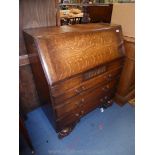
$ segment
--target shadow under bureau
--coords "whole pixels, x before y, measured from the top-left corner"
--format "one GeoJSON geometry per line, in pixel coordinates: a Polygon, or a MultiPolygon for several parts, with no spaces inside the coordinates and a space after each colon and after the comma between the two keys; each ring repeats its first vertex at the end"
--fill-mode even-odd
{"type": "Polygon", "coordinates": [[[124,47],[121,26],[117,25],[105,24],[99,23],[101,24],[82,24],[69,26],[53,27],[47,27],[27,29],[24,30],[24,37],[32,69],[36,84],[38,94],[41,102],[49,103],[51,105],[53,125],[60,138],[64,137],[70,133],[77,122],[86,114],[98,107],[106,107],[112,104],[112,99],[115,93],[124,62],[124,47]]]}

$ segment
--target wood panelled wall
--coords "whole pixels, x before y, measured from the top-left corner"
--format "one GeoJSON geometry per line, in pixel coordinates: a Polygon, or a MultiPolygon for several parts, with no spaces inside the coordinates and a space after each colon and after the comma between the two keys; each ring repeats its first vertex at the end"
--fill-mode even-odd
{"type": "Polygon", "coordinates": [[[19,24],[20,22],[19,31],[19,49],[20,49],[19,53],[20,57],[19,60],[20,68],[19,66],[20,92],[19,94],[20,98],[20,106],[23,110],[24,113],[26,113],[41,105],[39,101],[34,81],[33,76],[29,62],[28,56],[26,51],[22,30],[26,28],[30,28],[48,26],[56,26],[56,0],[20,0],[19,3],[19,24]]]}
{"type": "Polygon", "coordinates": [[[120,105],[122,105],[126,104],[129,100],[134,98],[135,96],[135,38],[128,37],[124,37],[124,39],[126,55],[125,63],[123,69],[120,79],[119,83],[115,97],[115,102],[120,105]]]}

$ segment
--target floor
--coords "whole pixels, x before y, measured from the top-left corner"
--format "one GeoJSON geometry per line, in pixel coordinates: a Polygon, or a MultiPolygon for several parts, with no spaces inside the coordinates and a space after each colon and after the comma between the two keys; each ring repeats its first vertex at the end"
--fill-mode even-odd
{"type": "MultiPolygon", "coordinates": [[[[104,110],[102,113],[99,108],[96,109],[82,118],[70,135],[61,140],[57,138],[57,134],[52,127],[50,122],[48,118],[48,106],[41,108],[36,109],[28,114],[28,118],[26,121],[26,126],[28,129],[33,145],[35,149],[35,154],[38,155],[134,155],[135,153],[135,111],[134,107],[128,104],[122,107],[115,104],[109,108],[104,110]]],[[[30,155],[31,153],[29,148],[26,145],[20,155],[30,155]]]]}

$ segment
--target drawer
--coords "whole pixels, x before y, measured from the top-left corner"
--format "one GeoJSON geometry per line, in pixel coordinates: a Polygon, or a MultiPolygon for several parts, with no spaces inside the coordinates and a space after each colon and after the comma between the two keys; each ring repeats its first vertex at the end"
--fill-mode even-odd
{"type": "Polygon", "coordinates": [[[107,83],[113,79],[117,79],[120,74],[122,70],[122,67],[115,69],[111,71],[107,72],[104,74],[98,76],[92,79],[88,80],[84,82],[80,85],[77,87],[75,87],[67,91],[65,91],[65,93],[57,97],[53,97],[54,101],[55,106],[56,105],[63,104],[64,101],[70,98],[78,95],[82,93],[83,92],[88,90],[102,85],[107,83]]]}
{"type": "Polygon", "coordinates": [[[60,105],[55,106],[55,111],[56,117],[60,118],[61,117],[62,117],[74,109],[80,108],[85,105],[90,104],[94,101],[93,100],[97,99],[101,99],[104,96],[106,96],[115,90],[113,89],[115,88],[117,84],[117,80],[112,80],[112,81],[106,84],[102,85],[101,85],[95,89],[92,89],[83,93],[80,94],[70,99],[69,99],[62,104],[60,105]]]}
{"type": "Polygon", "coordinates": [[[112,92],[109,92],[103,95],[99,96],[96,98],[92,98],[86,103],[78,108],[74,109],[65,116],[56,120],[57,127],[60,129],[66,127],[67,127],[67,125],[78,122],[80,119],[82,117],[96,108],[100,106],[105,102],[112,102],[112,100],[111,100],[114,95],[114,91],[110,91],[112,92]]]}
{"type": "Polygon", "coordinates": [[[54,85],[50,87],[52,96],[55,97],[57,97],[63,94],[64,94],[64,92],[68,91],[73,88],[78,89],[76,93],[80,90],[84,88],[80,85],[83,83],[84,85],[85,81],[87,83],[91,83],[93,78],[94,79],[98,78],[98,76],[103,76],[104,73],[111,71],[118,68],[122,67],[124,63],[124,57],[112,61],[101,66],[97,67],[96,68],[83,73],[77,75],[66,80],[62,81],[58,82],[60,83],[55,83],[54,85]]]}

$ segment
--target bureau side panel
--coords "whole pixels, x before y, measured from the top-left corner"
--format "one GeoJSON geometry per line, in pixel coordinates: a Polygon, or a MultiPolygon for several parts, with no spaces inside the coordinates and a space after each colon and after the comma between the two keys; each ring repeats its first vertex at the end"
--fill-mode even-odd
{"type": "MultiPolygon", "coordinates": [[[[50,88],[47,81],[43,68],[40,61],[36,46],[34,38],[29,35],[25,33],[24,32],[24,37],[27,50],[29,54],[29,57],[31,66],[35,81],[38,95],[41,102],[46,104],[50,104],[52,107],[52,115],[54,121],[55,119],[54,120],[55,117],[53,109],[52,99],[50,95],[50,88]]],[[[55,124],[53,120],[52,124],[55,126],[55,124]]]]}
{"type": "Polygon", "coordinates": [[[46,102],[47,104],[50,100],[49,92],[48,88],[48,84],[47,84],[43,70],[40,63],[38,55],[36,51],[37,50],[34,42],[34,39],[30,36],[26,34],[24,34],[25,42],[27,50],[29,54],[29,57],[30,61],[33,74],[35,79],[35,83],[37,84],[37,88],[39,96],[40,96],[41,102],[46,102]]]}

